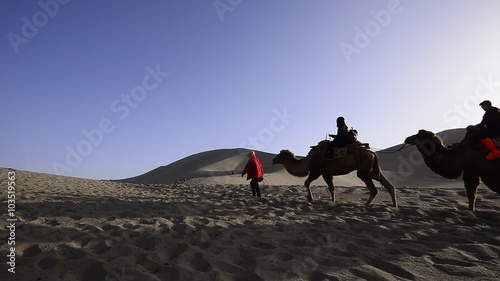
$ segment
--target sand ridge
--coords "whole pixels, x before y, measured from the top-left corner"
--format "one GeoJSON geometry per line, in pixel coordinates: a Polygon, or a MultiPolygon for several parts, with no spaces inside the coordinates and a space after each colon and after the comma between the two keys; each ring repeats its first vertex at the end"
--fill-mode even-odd
{"type": "MultiPolygon", "coordinates": [[[[179,185],[141,185],[63,177],[20,171],[16,171],[19,190],[17,204],[19,223],[16,233],[18,243],[16,247],[17,259],[16,274],[8,274],[4,265],[0,271],[1,280],[320,280],[497,280],[499,274],[500,234],[499,197],[485,188],[480,188],[477,205],[479,212],[468,212],[464,189],[441,187],[423,189],[413,188],[398,188],[399,209],[392,208],[389,194],[382,188],[371,206],[364,206],[369,191],[363,187],[337,187],[337,202],[331,203],[326,187],[319,187],[314,190],[316,201],[307,203],[305,189],[299,185],[262,186],[263,198],[252,198],[249,185],[205,183],[201,181],[179,185]]],[[[7,235],[5,215],[1,221],[0,235],[3,243],[7,235]]],[[[6,244],[2,243],[0,253],[3,258],[7,253],[6,244]]],[[[5,174],[7,170],[2,168],[0,174],[5,174]]]]}

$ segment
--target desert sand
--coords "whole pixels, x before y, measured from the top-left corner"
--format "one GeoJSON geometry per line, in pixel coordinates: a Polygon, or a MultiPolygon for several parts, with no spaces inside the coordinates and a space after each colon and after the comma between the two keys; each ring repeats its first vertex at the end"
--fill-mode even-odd
{"type": "MultiPolygon", "coordinates": [[[[394,148],[379,152],[380,163],[384,172],[396,187],[399,207],[394,209],[388,192],[377,183],[379,193],[370,206],[365,206],[369,191],[354,173],[335,178],[337,202],[333,202],[322,179],[313,182],[312,191],[316,201],[308,202],[304,179],[291,176],[280,166],[271,166],[273,154],[257,152],[266,170],[265,181],[261,183],[262,198],[252,197],[248,182],[239,175],[246,162],[248,149],[225,149],[199,153],[135,177],[118,181],[82,179],[0,168],[0,194],[2,210],[0,218],[0,280],[77,280],[100,281],[149,280],[443,280],[500,280],[500,196],[481,184],[478,193],[475,212],[468,211],[468,203],[462,181],[444,179],[432,173],[425,165],[413,146],[393,154],[394,148]],[[15,174],[15,229],[9,228],[12,224],[8,206],[9,173],[15,174]],[[185,179],[182,184],[174,184],[175,179],[185,179]],[[9,264],[10,256],[14,255],[15,263],[9,264]],[[12,237],[16,244],[11,246],[12,237]]],[[[452,130],[442,134],[451,144],[463,138],[463,130],[452,130]]]]}
{"type": "Polygon", "coordinates": [[[443,183],[425,188],[397,186],[398,208],[392,207],[389,195],[383,188],[370,206],[364,206],[369,190],[354,184],[356,179],[350,175],[339,183],[350,183],[349,187],[336,187],[337,201],[333,204],[325,186],[313,187],[314,202],[306,202],[306,189],[301,185],[302,179],[296,179],[282,171],[269,174],[262,186],[263,198],[252,197],[249,185],[239,174],[189,179],[183,184],[136,184],[65,177],[16,170],[16,208],[15,249],[16,257],[15,274],[8,272],[9,236],[6,201],[9,169],[0,169],[0,181],[3,212],[0,221],[0,255],[3,261],[0,270],[0,280],[86,280],[90,281],[155,280],[500,280],[500,197],[483,186],[479,189],[476,212],[468,211],[464,187],[443,183]]]}

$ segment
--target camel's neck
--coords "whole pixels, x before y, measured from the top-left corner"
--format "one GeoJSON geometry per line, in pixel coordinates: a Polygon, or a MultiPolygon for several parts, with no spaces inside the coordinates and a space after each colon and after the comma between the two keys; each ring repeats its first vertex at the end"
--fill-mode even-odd
{"type": "Polygon", "coordinates": [[[453,179],[457,178],[461,175],[463,168],[463,148],[458,147],[456,148],[449,149],[438,143],[432,142],[435,145],[417,145],[418,149],[422,155],[427,166],[434,172],[444,177],[449,179],[453,179]]]}
{"type": "Polygon", "coordinates": [[[309,159],[307,158],[302,159],[298,159],[294,157],[288,157],[288,158],[283,164],[286,170],[291,174],[298,177],[304,177],[308,175],[309,171],[309,167],[308,163],[309,159]]]}

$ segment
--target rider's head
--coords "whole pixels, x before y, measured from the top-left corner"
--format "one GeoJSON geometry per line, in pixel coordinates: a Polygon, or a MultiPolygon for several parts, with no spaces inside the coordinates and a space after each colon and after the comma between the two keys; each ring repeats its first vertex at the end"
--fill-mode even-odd
{"type": "Polygon", "coordinates": [[[343,126],[345,125],[345,121],[344,117],[340,116],[342,117],[338,117],[336,121],[338,127],[343,126]]]}
{"type": "Polygon", "coordinates": [[[482,102],[481,101],[480,105],[483,109],[483,110],[487,111],[491,109],[492,105],[490,101],[488,100],[486,100],[482,102]]]}

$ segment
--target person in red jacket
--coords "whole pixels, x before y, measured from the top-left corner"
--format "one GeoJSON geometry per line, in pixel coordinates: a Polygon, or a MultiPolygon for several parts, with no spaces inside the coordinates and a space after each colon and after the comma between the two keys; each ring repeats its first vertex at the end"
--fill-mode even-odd
{"type": "Polygon", "coordinates": [[[259,185],[259,181],[263,180],[264,171],[263,167],[260,161],[256,156],[254,151],[251,151],[248,155],[249,159],[246,165],[244,170],[242,172],[242,178],[246,173],[247,175],[247,180],[251,179],[250,184],[250,185],[252,189],[253,196],[261,197],[261,195],[259,185]]]}

